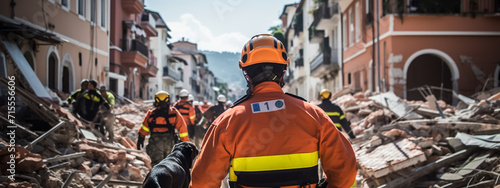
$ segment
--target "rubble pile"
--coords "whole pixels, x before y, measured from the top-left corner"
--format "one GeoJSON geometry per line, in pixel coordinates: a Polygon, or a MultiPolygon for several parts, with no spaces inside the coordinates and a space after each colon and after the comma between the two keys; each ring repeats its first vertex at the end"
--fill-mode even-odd
{"type": "MultiPolygon", "coordinates": [[[[8,126],[15,126],[15,147],[12,148],[8,135],[2,134],[0,138],[0,187],[80,187],[85,188],[96,187],[100,182],[104,188],[114,185],[123,186],[136,186],[141,185],[144,178],[152,167],[150,158],[144,151],[136,150],[135,140],[137,139],[137,133],[147,109],[152,105],[148,103],[118,103],[114,111],[115,116],[114,133],[114,142],[106,141],[105,137],[88,122],[75,117],[68,108],[62,107],[55,103],[48,103],[38,99],[36,95],[26,92],[24,97],[17,96],[16,102],[16,120],[14,125],[7,119],[6,106],[0,106],[0,132],[9,132],[8,126]],[[15,165],[15,172],[8,172],[11,164],[15,165]],[[11,154],[16,157],[12,162],[11,154]]],[[[16,92],[23,92],[23,88],[16,88],[16,92]]]]}
{"type": "Polygon", "coordinates": [[[344,109],[347,119],[351,121],[351,127],[357,138],[352,140],[358,163],[358,180],[357,187],[491,187],[500,184],[498,180],[500,172],[500,134],[500,93],[493,93],[487,97],[482,93],[482,99],[464,99],[467,103],[460,101],[458,106],[450,105],[441,100],[434,100],[430,97],[425,101],[409,101],[403,100],[390,92],[366,97],[364,93],[347,94],[340,96],[333,101],[344,109]]]}
{"type": "MultiPolygon", "coordinates": [[[[426,96],[424,101],[407,101],[401,99],[391,92],[375,94],[369,92],[352,94],[346,89],[334,94],[334,102],[341,106],[357,138],[351,140],[358,160],[358,181],[356,187],[491,187],[499,184],[500,170],[500,87],[490,91],[478,93],[471,98],[455,94],[455,98],[459,101],[457,105],[451,105],[431,95],[426,96]]],[[[108,136],[102,134],[90,123],[76,117],[68,109],[53,102],[42,99],[20,87],[16,87],[16,106],[15,121],[10,121],[7,104],[0,103],[0,132],[5,133],[0,135],[0,186],[17,187],[79,187],[140,186],[147,173],[152,168],[149,156],[142,150],[136,150],[137,133],[146,112],[153,105],[147,101],[132,101],[122,98],[117,98],[117,106],[113,111],[115,118],[113,142],[107,140],[108,136]],[[11,130],[16,131],[9,136],[11,130]],[[15,173],[11,170],[14,165],[15,173]]],[[[6,82],[0,79],[0,87],[6,87],[6,82]]],[[[53,97],[65,98],[55,92],[53,97]]]]}

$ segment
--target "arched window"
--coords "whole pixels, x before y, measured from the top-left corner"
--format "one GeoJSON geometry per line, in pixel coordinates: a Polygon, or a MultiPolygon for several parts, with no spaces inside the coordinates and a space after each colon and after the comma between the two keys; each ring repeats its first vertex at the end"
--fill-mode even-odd
{"type": "Polygon", "coordinates": [[[71,92],[70,89],[70,71],[68,67],[66,66],[64,66],[62,72],[62,91],[66,93],[70,93],[71,92]]]}
{"type": "Polygon", "coordinates": [[[58,67],[58,63],[57,56],[53,53],[50,54],[48,61],[48,84],[47,84],[50,89],[57,89],[57,83],[58,67]]]}

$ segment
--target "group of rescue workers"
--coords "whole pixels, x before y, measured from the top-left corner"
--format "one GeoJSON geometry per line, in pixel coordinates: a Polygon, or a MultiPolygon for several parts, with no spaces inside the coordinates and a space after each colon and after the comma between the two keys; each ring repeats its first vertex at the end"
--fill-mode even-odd
{"type": "MultiPolygon", "coordinates": [[[[341,133],[342,128],[351,139],[355,137],[345,116],[339,106],[331,102],[332,91],[324,89],[319,95],[323,102],[317,106],[309,103],[301,97],[283,92],[284,83],[283,78],[289,64],[289,60],[283,43],[271,35],[261,34],[253,37],[244,45],[239,64],[248,85],[247,94],[232,104],[222,94],[217,97],[218,104],[211,106],[206,102],[202,104],[194,101],[194,97],[185,88],[178,93],[180,99],[171,105],[171,95],[163,90],[155,94],[154,108],[148,111],[138,132],[137,149],[143,149],[145,138],[149,135],[146,151],[151,158],[153,165],[157,164],[169,154],[175,143],[182,141],[194,141],[201,150],[192,170],[190,187],[198,188],[205,187],[221,187],[221,183],[235,187],[353,187],[356,183],[356,158],[349,139],[341,133]],[[317,173],[320,164],[324,173],[317,173]],[[317,184],[321,176],[324,180],[317,184]],[[228,181],[221,181],[227,177],[228,181]]],[[[102,105],[109,110],[114,102],[107,101],[106,94],[98,94],[95,90],[97,83],[91,80],[87,86],[82,80],[82,89],[68,100],[77,100],[76,106],[84,105],[86,108],[76,108],[76,113],[86,120],[93,121],[97,115],[96,106],[102,105]]]]}
{"type": "Polygon", "coordinates": [[[113,142],[114,136],[113,130],[113,126],[115,119],[112,111],[114,107],[115,103],[115,96],[111,92],[107,91],[106,86],[100,84],[99,90],[97,90],[97,81],[91,80],[83,79],[80,84],[81,88],[75,91],[69,96],[67,100],[67,105],[71,106],[71,112],[95,126],[95,128],[99,130],[102,135],[105,136],[107,132],[109,136],[108,142],[113,142]]]}
{"type": "Polygon", "coordinates": [[[153,104],[155,108],[148,111],[139,130],[139,136],[137,142],[137,149],[141,149],[144,145],[145,136],[150,135],[148,143],[146,147],[146,153],[150,156],[152,165],[158,164],[162,160],[170,153],[174,145],[181,141],[192,141],[198,143],[197,147],[201,147],[201,142],[208,128],[213,120],[227,109],[226,104],[226,98],[223,94],[217,97],[218,105],[210,106],[206,101],[203,105],[194,104],[194,96],[190,94],[188,90],[182,89],[179,94],[180,99],[172,105],[170,101],[170,94],[165,91],[160,91],[156,93],[154,102],[153,104]]]}

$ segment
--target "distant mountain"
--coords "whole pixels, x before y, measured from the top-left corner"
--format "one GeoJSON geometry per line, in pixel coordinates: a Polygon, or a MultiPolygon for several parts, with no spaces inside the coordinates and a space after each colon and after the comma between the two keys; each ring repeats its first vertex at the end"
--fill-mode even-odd
{"type": "Polygon", "coordinates": [[[246,88],[246,82],[242,73],[238,66],[238,62],[240,58],[240,53],[225,52],[205,51],[200,51],[205,54],[207,58],[209,70],[210,70],[214,73],[215,77],[223,82],[227,82],[229,87],[232,91],[236,98],[243,96],[246,88]]]}

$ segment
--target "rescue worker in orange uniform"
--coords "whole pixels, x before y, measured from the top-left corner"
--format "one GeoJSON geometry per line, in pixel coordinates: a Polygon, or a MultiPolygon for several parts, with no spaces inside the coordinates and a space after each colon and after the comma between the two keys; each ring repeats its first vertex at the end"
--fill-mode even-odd
{"type": "Polygon", "coordinates": [[[144,144],[145,135],[151,134],[148,145],[146,147],[146,153],[150,156],[153,166],[157,164],[167,156],[171,151],[174,145],[177,141],[177,137],[174,129],[177,129],[181,141],[190,141],[185,123],[180,114],[176,109],[170,106],[170,97],[168,93],[164,91],[159,91],[155,96],[154,109],[148,111],[139,130],[139,137],[137,143],[137,148],[139,151],[144,144]]]}
{"type": "Polygon", "coordinates": [[[320,93],[320,97],[322,101],[318,106],[325,111],[326,114],[330,117],[332,121],[339,130],[340,132],[343,129],[349,136],[352,139],[356,138],[350,126],[350,123],[346,118],[342,110],[339,106],[334,103],[333,104],[330,100],[332,95],[331,91],[327,89],[323,89],[320,93]]]}
{"type": "Polygon", "coordinates": [[[255,35],[244,46],[239,64],[248,83],[249,89],[244,97],[235,102],[232,108],[227,110],[216,119],[210,127],[204,139],[201,153],[194,166],[192,172],[191,188],[220,187],[221,181],[229,171],[230,187],[316,187],[319,179],[318,170],[318,160],[321,159],[321,165],[327,177],[328,187],[351,187],[355,185],[357,172],[355,154],[348,140],[338,130],[322,109],[305,101],[300,97],[285,93],[281,88],[284,84],[283,77],[289,62],[284,46],[280,41],[269,35],[255,35]]]}
{"type": "Polygon", "coordinates": [[[202,112],[204,112],[209,108],[212,106],[208,104],[207,101],[204,101],[203,104],[202,103],[199,107],[202,112]]]}
{"type": "Polygon", "coordinates": [[[193,106],[189,103],[188,99],[189,93],[186,89],[182,89],[179,93],[180,98],[173,106],[179,111],[183,118],[186,124],[190,139],[193,139],[195,127],[195,124],[196,114],[193,106]]]}
{"type": "Polygon", "coordinates": [[[207,119],[208,123],[208,126],[210,126],[213,121],[221,114],[225,111],[227,110],[226,105],[226,100],[227,100],[225,96],[221,94],[221,95],[218,96],[217,99],[218,104],[212,106],[203,113],[203,116],[207,119]]]}

